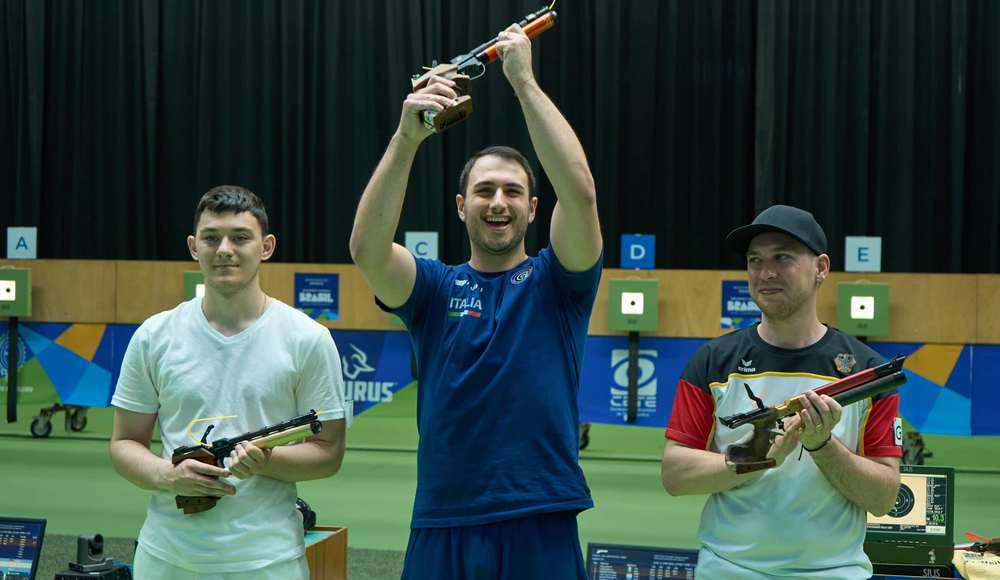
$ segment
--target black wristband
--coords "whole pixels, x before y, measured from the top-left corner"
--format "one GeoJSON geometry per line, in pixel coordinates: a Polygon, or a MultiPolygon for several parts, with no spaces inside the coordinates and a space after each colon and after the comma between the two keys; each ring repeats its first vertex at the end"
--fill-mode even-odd
{"type": "Polygon", "coordinates": [[[817,447],[813,449],[808,448],[803,443],[802,448],[811,453],[818,451],[828,444],[832,437],[832,432],[825,441],[817,447]]]}

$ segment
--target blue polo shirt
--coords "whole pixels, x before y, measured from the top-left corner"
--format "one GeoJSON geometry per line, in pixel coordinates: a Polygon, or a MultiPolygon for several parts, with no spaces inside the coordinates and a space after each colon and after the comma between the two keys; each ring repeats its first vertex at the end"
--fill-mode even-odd
{"type": "Polygon", "coordinates": [[[404,321],[412,338],[419,369],[417,420],[419,433],[417,489],[411,526],[415,528],[479,525],[538,513],[591,508],[593,503],[578,461],[578,393],[585,337],[600,278],[603,256],[591,270],[570,274],[560,264],[549,247],[506,272],[480,273],[466,264],[450,267],[436,260],[417,259],[415,287],[406,303],[393,311],[404,321]]]}

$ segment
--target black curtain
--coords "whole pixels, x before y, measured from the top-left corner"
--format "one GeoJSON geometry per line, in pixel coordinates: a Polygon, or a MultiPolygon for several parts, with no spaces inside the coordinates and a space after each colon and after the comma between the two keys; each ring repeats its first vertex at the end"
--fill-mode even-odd
{"type": "MultiPolygon", "coordinates": [[[[561,22],[534,42],[536,76],[575,128],[585,146],[597,184],[608,266],[617,266],[621,233],[656,233],[658,268],[738,268],[742,261],[722,246],[725,233],[771,203],[788,203],[812,210],[828,230],[835,267],[842,267],[843,235],[882,235],[885,271],[998,272],[1000,262],[1000,4],[991,0],[801,1],[563,0],[556,6],[561,22]]],[[[492,1],[154,0],[0,0],[0,226],[38,225],[42,258],[184,259],[194,204],[204,191],[220,183],[244,184],[267,201],[281,261],[344,262],[356,202],[396,125],[411,74],[479,44],[545,0],[492,1]]],[[[450,263],[468,258],[468,241],[453,209],[458,175],[468,155],[489,144],[510,144],[533,156],[519,108],[497,64],[474,84],[475,115],[463,125],[425,142],[413,172],[400,229],[441,231],[441,257],[450,263]]],[[[540,218],[529,232],[529,252],[545,244],[554,194],[542,175],[540,218]]]]}
{"type": "Polygon", "coordinates": [[[757,69],[756,206],[787,202],[811,209],[821,219],[832,242],[833,268],[843,268],[843,235],[882,235],[884,269],[896,271],[997,272],[1000,265],[997,243],[1000,238],[1000,117],[1000,2],[956,0],[911,0],[851,2],[760,0],[757,69]]]}

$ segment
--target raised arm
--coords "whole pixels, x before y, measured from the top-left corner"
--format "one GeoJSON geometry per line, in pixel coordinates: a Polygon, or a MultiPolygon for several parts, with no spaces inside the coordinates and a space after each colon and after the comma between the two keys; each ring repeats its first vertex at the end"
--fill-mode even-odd
{"type": "Polygon", "coordinates": [[[456,99],[453,81],[434,76],[425,87],[407,96],[403,106],[399,127],[391,139],[388,147],[366,187],[359,204],[350,241],[351,257],[361,270],[373,292],[383,303],[392,308],[402,305],[409,298],[415,282],[416,270],[414,257],[403,247],[393,242],[399,221],[409,176],[416,153],[422,141],[434,133],[422,125],[419,112],[426,110],[441,111],[456,99]]]}
{"type": "Polygon", "coordinates": [[[597,211],[595,186],[582,145],[569,124],[549,97],[541,90],[534,77],[531,64],[531,41],[516,23],[499,35],[498,54],[503,61],[503,69],[521,105],[534,149],[557,197],[551,223],[550,238],[553,250],[563,267],[570,271],[586,271],[595,265],[602,250],[602,239],[597,211]]]}

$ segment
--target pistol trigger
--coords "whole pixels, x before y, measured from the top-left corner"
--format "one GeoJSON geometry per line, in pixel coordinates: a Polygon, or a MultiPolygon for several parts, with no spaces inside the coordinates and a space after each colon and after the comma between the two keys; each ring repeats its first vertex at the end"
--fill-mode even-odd
{"type": "Polygon", "coordinates": [[[209,434],[214,428],[215,424],[210,424],[206,429],[202,437],[200,442],[203,444],[207,445],[208,443],[207,438],[209,434]]]}
{"type": "Polygon", "coordinates": [[[783,433],[785,430],[785,425],[784,427],[783,419],[778,419],[777,421],[777,425],[781,432],[783,433]]]}
{"type": "Polygon", "coordinates": [[[763,401],[755,395],[748,383],[744,383],[744,386],[749,398],[757,405],[757,409],[761,410],[765,408],[763,401]]]}

